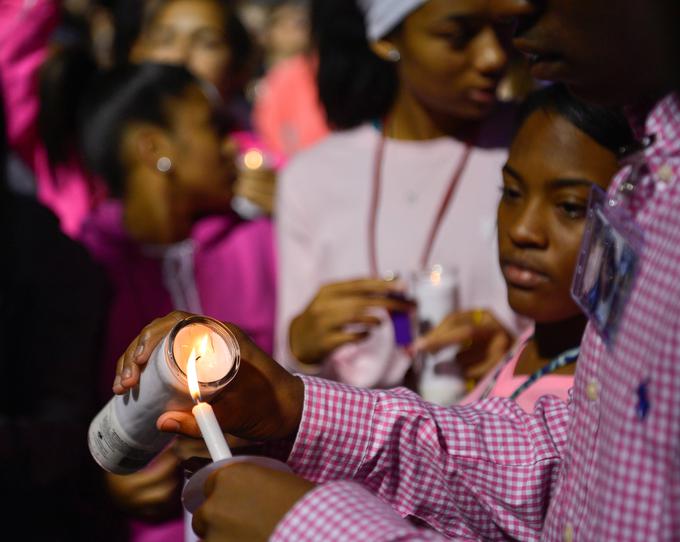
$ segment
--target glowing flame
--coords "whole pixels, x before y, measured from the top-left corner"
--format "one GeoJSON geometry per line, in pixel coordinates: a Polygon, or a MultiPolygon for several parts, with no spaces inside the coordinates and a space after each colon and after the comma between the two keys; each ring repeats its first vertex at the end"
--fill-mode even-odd
{"type": "Polygon", "coordinates": [[[244,154],[243,158],[243,162],[246,168],[252,170],[256,170],[262,167],[264,163],[264,157],[261,151],[255,149],[251,149],[244,154]]]}
{"type": "Polygon", "coordinates": [[[200,390],[198,382],[196,363],[196,350],[197,349],[193,348],[190,354],[187,362],[186,371],[189,390],[192,397],[195,401],[200,401],[200,390]]]}
{"type": "Polygon", "coordinates": [[[441,266],[437,265],[434,265],[430,274],[430,280],[432,285],[437,286],[441,283],[442,272],[443,270],[441,266]]]}

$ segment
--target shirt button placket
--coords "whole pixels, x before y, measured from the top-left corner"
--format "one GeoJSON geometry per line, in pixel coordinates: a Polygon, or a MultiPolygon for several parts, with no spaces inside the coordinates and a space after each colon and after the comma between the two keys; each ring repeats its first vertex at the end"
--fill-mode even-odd
{"type": "Polygon", "coordinates": [[[660,181],[664,183],[667,183],[671,181],[673,174],[673,170],[669,164],[664,164],[657,170],[657,175],[660,181]]]}

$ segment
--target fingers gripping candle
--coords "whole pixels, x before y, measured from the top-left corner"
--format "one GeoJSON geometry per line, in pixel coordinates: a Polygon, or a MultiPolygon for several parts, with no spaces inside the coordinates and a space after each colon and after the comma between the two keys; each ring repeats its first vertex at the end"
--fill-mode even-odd
{"type": "Polygon", "coordinates": [[[172,440],[173,436],[156,430],[156,419],[167,410],[190,411],[194,403],[188,391],[187,372],[192,351],[200,353],[200,359],[194,354],[199,393],[208,399],[234,378],[240,364],[240,351],[237,339],[220,321],[198,316],[191,316],[179,322],[155,349],[141,373],[138,386],[121,395],[114,396],[94,418],[89,428],[88,441],[91,454],[100,466],[108,471],[119,474],[132,473],[144,467],[172,440]]]}

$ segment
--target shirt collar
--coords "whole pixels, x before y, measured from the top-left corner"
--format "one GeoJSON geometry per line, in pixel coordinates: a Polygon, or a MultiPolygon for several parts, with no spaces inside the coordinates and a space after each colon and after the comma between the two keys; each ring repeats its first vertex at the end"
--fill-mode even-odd
{"type": "Polygon", "coordinates": [[[680,153],[680,92],[671,92],[652,105],[648,104],[642,104],[625,108],[625,112],[632,130],[637,139],[641,140],[646,136],[655,136],[654,147],[668,154],[674,155],[680,153]]]}

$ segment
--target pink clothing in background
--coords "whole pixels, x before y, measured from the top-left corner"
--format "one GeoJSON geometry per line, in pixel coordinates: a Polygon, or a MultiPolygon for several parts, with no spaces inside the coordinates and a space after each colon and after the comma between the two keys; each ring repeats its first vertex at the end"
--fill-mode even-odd
{"type": "Polygon", "coordinates": [[[31,3],[20,0],[0,0],[0,90],[4,102],[9,146],[35,174],[37,198],[56,214],[65,233],[73,237],[77,236],[83,220],[94,207],[105,198],[106,188],[102,182],[86,174],[75,155],[66,162],[54,166],[49,163],[46,149],[39,136],[37,122],[39,109],[38,72],[48,53],[48,40],[59,19],[60,2],[53,0],[37,0],[31,3]]]}
{"type": "Polygon", "coordinates": [[[139,521],[132,521],[130,524],[130,542],[185,542],[185,522],[184,517],[180,517],[162,523],[152,524],[146,523],[139,521]]]}
{"type": "Polygon", "coordinates": [[[316,58],[306,54],[301,54],[289,59],[283,60],[270,70],[259,85],[253,111],[253,122],[256,130],[268,148],[281,155],[288,157],[320,140],[329,133],[324,111],[319,101],[316,83],[316,58]]]}
{"type": "MultiPolygon", "coordinates": [[[[332,282],[369,277],[371,273],[369,262],[368,234],[374,164],[380,133],[372,124],[334,133],[314,147],[296,155],[283,170],[279,180],[277,231],[280,264],[276,359],[290,370],[300,370],[300,365],[289,350],[288,333],[291,320],[305,308],[322,285],[332,282]]],[[[522,324],[507,303],[506,287],[497,262],[496,209],[500,194],[501,170],[507,155],[506,148],[474,148],[437,235],[428,265],[440,264],[446,269],[457,268],[460,282],[460,309],[488,308],[509,328],[519,333],[522,324]]],[[[380,207],[377,219],[377,257],[380,276],[393,272],[405,277],[418,269],[422,250],[442,199],[464,150],[464,144],[450,137],[424,141],[387,140],[385,148],[380,207]]],[[[323,366],[321,375],[359,386],[386,387],[400,383],[411,361],[402,349],[397,348],[390,320],[383,313],[383,324],[377,327],[368,340],[337,349],[323,366]]]]}
{"type": "MultiPolygon", "coordinates": [[[[527,379],[530,375],[523,374],[515,375],[515,369],[527,342],[531,337],[534,330],[530,329],[521,336],[509,360],[504,360],[496,367],[466,396],[459,403],[463,405],[470,404],[480,399],[484,394],[496,375],[495,382],[486,397],[510,397],[527,379]]],[[[570,375],[550,374],[540,378],[519,395],[515,401],[528,413],[533,412],[537,402],[543,395],[554,395],[567,402],[569,391],[573,385],[574,377],[570,375]]]]}

